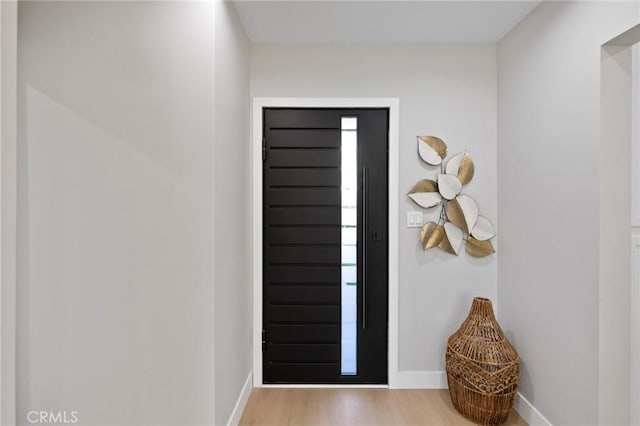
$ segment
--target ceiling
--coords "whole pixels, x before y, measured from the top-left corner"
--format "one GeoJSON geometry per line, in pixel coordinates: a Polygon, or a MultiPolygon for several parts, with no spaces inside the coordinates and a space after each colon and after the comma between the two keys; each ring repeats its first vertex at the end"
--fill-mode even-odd
{"type": "Polygon", "coordinates": [[[496,43],[538,5],[540,1],[326,1],[308,0],[286,1],[254,1],[235,0],[234,4],[249,37],[253,43],[496,43]]]}

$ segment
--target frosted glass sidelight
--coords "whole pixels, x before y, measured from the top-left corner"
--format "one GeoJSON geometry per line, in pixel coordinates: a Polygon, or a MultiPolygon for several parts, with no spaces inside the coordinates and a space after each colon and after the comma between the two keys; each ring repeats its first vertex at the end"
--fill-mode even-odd
{"type": "Polygon", "coordinates": [[[357,244],[358,210],[357,201],[358,189],[357,185],[358,175],[357,148],[357,117],[343,117],[341,124],[341,223],[342,229],[341,252],[341,375],[357,375],[357,244]]]}

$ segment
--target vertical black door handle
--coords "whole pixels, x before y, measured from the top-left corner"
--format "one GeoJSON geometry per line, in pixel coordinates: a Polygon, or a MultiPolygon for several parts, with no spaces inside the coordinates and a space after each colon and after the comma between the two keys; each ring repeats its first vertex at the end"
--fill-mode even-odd
{"type": "Polygon", "coordinates": [[[367,328],[367,234],[367,229],[368,207],[367,201],[368,183],[368,171],[366,167],[362,167],[362,172],[362,280],[361,284],[362,288],[362,327],[363,329],[367,328]]]}

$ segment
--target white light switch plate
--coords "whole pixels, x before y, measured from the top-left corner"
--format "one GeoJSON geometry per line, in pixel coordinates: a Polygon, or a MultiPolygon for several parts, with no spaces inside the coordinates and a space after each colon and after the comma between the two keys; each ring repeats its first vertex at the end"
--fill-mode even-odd
{"type": "Polygon", "coordinates": [[[422,212],[418,211],[411,211],[407,212],[407,227],[422,227],[423,223],[423,216],[422,212]]]}

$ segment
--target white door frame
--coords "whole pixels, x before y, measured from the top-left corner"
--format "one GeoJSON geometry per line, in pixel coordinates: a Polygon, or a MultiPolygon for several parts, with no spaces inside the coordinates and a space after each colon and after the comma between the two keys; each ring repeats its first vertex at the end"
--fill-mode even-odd
{"type": "Polygon", "coordinates": [[[619,35],[601,46],[600,76],[600,90],[599,225],[600,239],[599,270],[599,415],[600,423],[621,423],[640,424],[640,409],[636,403],[640,390],[640,312],[638,280],[640,276],[640,199],[638,193],[639,163],[636,158],[640,151],[635,119],[640,100],[631,96],[638,83],[636,78],[638,58],[634,58],[634,45],[640,42],[640,24],[619,35]]]}
{"type": "Polygon", "coordinates": [[[638,74],[640,70],[640,57],[638,57],[640,46],[636,44],[630,47],[631,51],[631,70],[632,100],[631,115],[632,119],[631,140],[632,163],[631,165],[632,181],[631,185],[632,189],[632,227],[631,231],[632,237],[631,258],[630,313],[630,425],[640,425],[640,408],[639,404],[632,402],[640,400],[640,236],[638,232],[640,225],[640,159],[640,135],[638,131],[640,126],[637,115],[640,111],[640,78],[638,74]]]}
{"type": "Polygon", "coordinates": [[[632,235],[631,260],[632,265],[631,278],[631,288],[630,292],[631,298],[630,315],[631,319],[630,332],[631,336],[630,341],[630,425],[636,425],[640,424],[640,408],[637,403],[640,396],[640,301],[640,290],[639,286],[640,280],[640,235],[632,235]]]}
{"type": "Polygon", "coordinates": [[[252,107],[251,182],[252,204],[251,202],[252,220],[251,236],[252,244],[252,259],[253,313],[252,317],[253,329],[253,387],[263,387],[262,362],[262,314],[263,240],[262,199],[263,182],[262,177],[263,163],[262,159],[263,109],[271,107],[316,108],[389,108],[388,200],[389,204],[388,231],[388,303],[388,386],[392,388],[396,387],[398,372],[398,290],[399,274],[398,263],[399,197],[398,185],[399,173],[399,98],[254,98],[252,107]]]}

